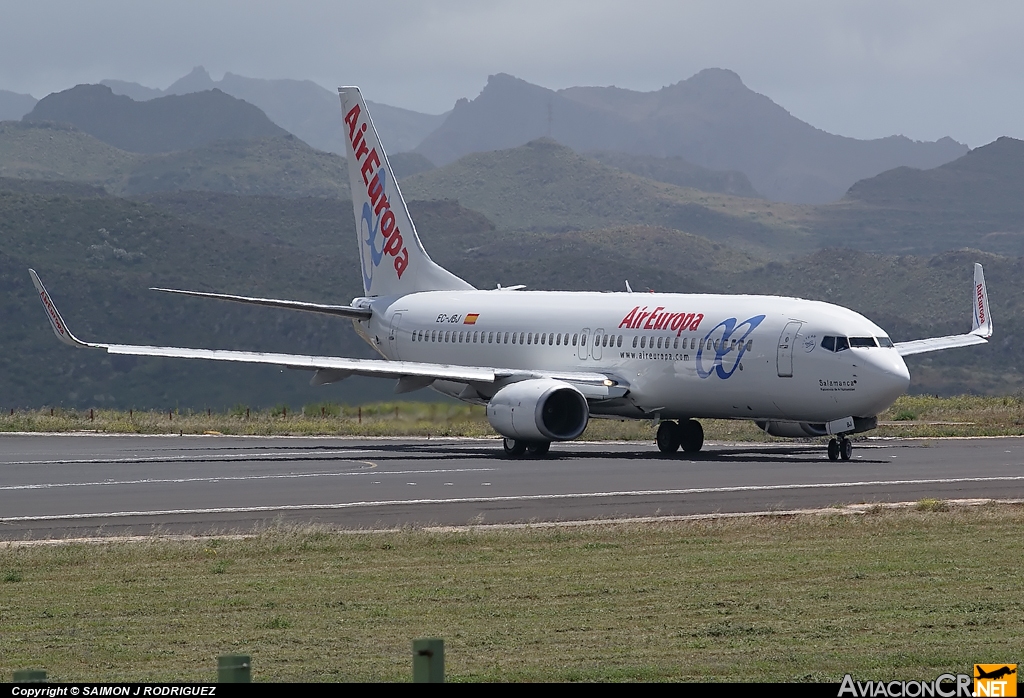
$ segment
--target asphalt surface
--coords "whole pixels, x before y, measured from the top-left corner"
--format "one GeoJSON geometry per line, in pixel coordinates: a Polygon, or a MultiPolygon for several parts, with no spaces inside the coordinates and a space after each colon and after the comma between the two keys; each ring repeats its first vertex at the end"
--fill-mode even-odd
{"type": "Polygon", "coordinates": [[[499,441],[459,439],[391,439],[48,435],[0,435],[0,540],[116,534],[247,532],[276,522],[317,523],[352,529],[604,519],[611,518],[798,510],[858,503],[911,502],[926,498],[1024,498],[1024,438],[873,441],[857,443],[851,462],[829,462],[822,445],[786,444],[708,444],[698,456],[662,457],[651,443],[556,443],[546,459],[504,459],[499,441]]]}

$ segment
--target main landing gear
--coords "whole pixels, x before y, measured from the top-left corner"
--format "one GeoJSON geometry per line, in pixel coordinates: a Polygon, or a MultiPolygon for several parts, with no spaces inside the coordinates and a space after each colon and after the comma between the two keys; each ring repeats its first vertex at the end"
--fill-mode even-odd
{"type": "Polygon", "coordinates": [[[852,455],[852,442],[844,435],[839,435],[838,438],[831,438],[828,445],[828,458],[832,461],[836,461],[840,459],[847,461],[851,459],[852,455]]]}
{"type": "Polygon", "coordinates": [[[527,454],[532,457],[542,457],[548,454],[551,442],[546,441],[532,442],[506,437],[503,440],[503,448],[506,456],[513,458],[520,458],[527,454]]]}
{"type": "Polygon", "coordinates": [[[662,421],[658,428],[656,440],[659,449],[662,453],[669,454],[673,453],[681,447],[685,453],[695,453],[700,451],[703,445],[704,437],[703,429],[700,423],[692,419],[678,422],[670,421],[662,421]]]}

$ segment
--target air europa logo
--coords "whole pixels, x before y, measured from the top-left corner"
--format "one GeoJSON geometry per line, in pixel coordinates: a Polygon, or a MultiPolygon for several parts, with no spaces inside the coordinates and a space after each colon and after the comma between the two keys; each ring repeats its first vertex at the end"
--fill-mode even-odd
{"type": "Polygon", "coordinates": [[[983,284],[978,284],[976,288],[977,300],[977,304],[979,324],[983,325],[986,321],[985,318],[984,295],[983,284]]]}
{"type": "Polygon", "coordinates": [[[700,343],[696,357],[696,371],[703,380],[715,374],[722,379],[729,379],[737,369],[746,350],[746,340],[765,318],[765,315],[758,315],[738,323],[736,318],[728,318],[712,328],[700,343]],[[714,350],[714,358],[709,367],[705,366],[705,350],[709,353],[714,350]],[[720,337],[715,336],[720,328],[722,332],[720,337]]]}
{"type": "Polygon", "coordinates": [[[635,306],[623,319],[617,327],[631,329],[660,330],[672,330],[677,331],[677,337],[684,331],[696,331],[704,317],[704,314],[686,313],[673,313],[663,312],[664,306],[658,306],[652,311],[647,310],[648,306],[635,306]]]}
{"type": "Polygon", "coordinates": [[[381,166],[380,156],[376,150],[368,148],[364,135],[368,127],[367,121],[360,122],[361,107],[357,103],[343,119],[348,126],[348,135],[356,163],[361,163],[360,170],[369,202],[364,202],[360,226],[365,229],[366,238],[361,241],[368,246],[370,260],[363,259],[363,269],[365,288],[370,290],[374,271],[380,264],[385,255],[393,257],[393,265],[400,280],[409,263],[409,255],[386,193],[387,170],[381,166]],[[372,264],[368,268],[367,261],[372,264]],[[378,248],[378,234],[380,239],[378,248]]]}
{"type": "Polygon", "coordinates": [[[41,299],[50,316],[53,325],[60,335],[65,335],[65,329],[59,315],[45,291],[40,293],[41,299]]]}

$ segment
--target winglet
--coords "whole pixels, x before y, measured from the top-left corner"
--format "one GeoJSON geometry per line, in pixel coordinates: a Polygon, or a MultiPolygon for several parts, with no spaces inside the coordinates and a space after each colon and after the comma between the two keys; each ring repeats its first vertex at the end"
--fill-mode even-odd
{"type": "Polygon", "coordinates": [[[982,265],[975,262],[974,273],[974,286],[972,294],[973,310],[973,325],[971,334],[986,338],[992,337],[993,331],[993,326],[982,265]]]}
{"type": "Polygon", "coordinates": [[[78,339],[72,334],[50,298],[45,288],[34,270],[29,269],[29,273],[45,310],[52,329],[57,338],[64,343],[76,347],[88,347],[103,346],[86,343],[78,339]]]}

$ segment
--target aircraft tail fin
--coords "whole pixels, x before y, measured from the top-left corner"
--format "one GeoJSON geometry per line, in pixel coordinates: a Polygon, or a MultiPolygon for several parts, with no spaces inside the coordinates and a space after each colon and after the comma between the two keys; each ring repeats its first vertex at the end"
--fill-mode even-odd
{"type": "Polygon", "coordinates": [[[433,262],[422,246],[390,165],[371,120],[358,87],[339,87],[344,122],[343,127],[362,270],[365,296],[397,296],[420,291],[473,289],[471,285],[433,262]]]}

